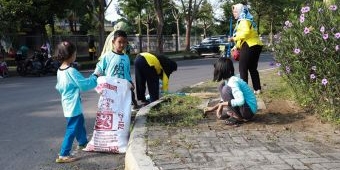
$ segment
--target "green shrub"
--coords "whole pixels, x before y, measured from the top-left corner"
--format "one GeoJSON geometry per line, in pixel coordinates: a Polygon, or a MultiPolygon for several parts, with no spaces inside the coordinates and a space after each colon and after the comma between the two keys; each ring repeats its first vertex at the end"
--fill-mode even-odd
{"type": "Polygon", "coordinates": [[[316,2],[306,5],[301,8],[300,14],[292,15],[284,24],[283,31],[275,36],[276,42],[274,47],[275,51],[275,58],[280,68],[280,73],[291,87],[294,91],[299,102],[305,106],[312,109],[323,117],[336,122],[340,123],[340,75],[340,52],[339,48],[340,28],[340,19],[339,0],[335,3],[331,4],[327,4],[316,2]]]}

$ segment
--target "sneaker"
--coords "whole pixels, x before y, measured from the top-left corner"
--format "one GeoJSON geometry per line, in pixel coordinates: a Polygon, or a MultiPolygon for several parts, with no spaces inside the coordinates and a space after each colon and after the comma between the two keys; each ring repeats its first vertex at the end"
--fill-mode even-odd
{"type": "Polygon", "coordinates": [[[76,149],[77,150],[82,150],[87,147],[86,146],[86,145],[78,145],[76,149]]]}
{"type": "Polygon", "coordinates": [[[258,90],[254,91],[255,96],[256,95],[259,95],[261,92],[261,90],[258,90]]]}
{"type": "Polygon", "coordinates": [[[133,111],[137,111],[142,107],[139,105],[133,105],[132,110],[133,111]]]}
{"type": "Polygon", "coordinates": [[[142,105],[141,103],[142,107],[147,106],[150,102],[146,100],[145,101],[141,101],[142,105]]]}
{"type": "Polygon", "coordinates": [[[77,150],[83,150],[85,147],[86,149],[86,147],[88,143],[87,141],[86,143],[82,145],[78,145],[76,149],[77,150]]]}
{"type": "Polygon", "coordinates": [[[57,160],[56,158],[56,163],[68,163],[73,162],[78,160],[80,158],[78,158],[71,156],[58,156],[57,160]]]}

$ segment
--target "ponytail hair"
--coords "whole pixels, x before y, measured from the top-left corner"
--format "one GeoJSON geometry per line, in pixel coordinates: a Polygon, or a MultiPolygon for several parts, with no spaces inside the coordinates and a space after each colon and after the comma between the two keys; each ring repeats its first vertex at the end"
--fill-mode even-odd
{"type": "Polygon", "coordinates": [[[76,46],[72,43],[68,41],[63,41],[59,43],[57,47],[55,55],[55,59],[61,62],[62,62],[72,57],[73,55],[76,51],[76,46]]]}

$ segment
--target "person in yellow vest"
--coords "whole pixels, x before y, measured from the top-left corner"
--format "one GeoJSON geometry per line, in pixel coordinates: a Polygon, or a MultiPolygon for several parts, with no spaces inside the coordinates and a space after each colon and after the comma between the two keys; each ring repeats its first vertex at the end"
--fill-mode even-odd
{"type": "Polygon", "coordinates": [[[91,61],[94,61],[96,57],[96,50],[94,37],[91,35],[89,35],[88,42],[89,50],[88,48],[89,53],[89,57],[91,61]]]}
{"type": "Polygon", "coordinates": [[[259,74],[257,69],[258,65],[259,57],[262,50],[263,44],[261,41],[257,32],[257,27],[252,15],[251,15],[247,6],[243,4],[239,3],[232,6],[232,10],[234,18],[238,20],[237,21],[234,31],[233,37],[228,38],[229,41],[236,42],[236,45],[233,47],[240,50],[239,64],[239,68],[240,78],[244,80],[248,84],[248,71],[249,71],[252,81],[254,92],[255,94],[259,94],[261,91],[261,87],[259,74]]]}
{"type": "Polygon", "coordinates": [[[162,92],[167,92],[168,90],[169,78],[172,73],[177,70],[177,63],[174,61],[162,55],[156,55],[148,52],[144,52],[137,55],[134,62],[135,70],[136,91],[137,95],[137,99],[142,102],[142,105],[146,105],[150,102],[155,101],[159,99],[159,91],[160,93],[159,84],[159,80],[161,79],[163,84],[162,87],[162,92]],[[147,83],[148,90],[151,100],[147,101],[145,96],[146,88],[147,83]]]}

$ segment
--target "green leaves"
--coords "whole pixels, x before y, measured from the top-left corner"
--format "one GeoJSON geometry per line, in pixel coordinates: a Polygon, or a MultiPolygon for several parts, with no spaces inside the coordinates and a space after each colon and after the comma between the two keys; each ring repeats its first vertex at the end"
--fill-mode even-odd
{"type": "Polygon", "coordinates": [[[339,21],[340,13],[340,3],[326,5],[319,2],[315,2],[312,4],[302,6],[301,10],[296,14],[289,17],[287,21],[283,21],[283,31],[276,35],[277,39],[275,46],[275,58],[281,65],[281,69],[286,75],[288,82],[296,92],[296,97],[303,103],[313,108],[324,117],[331,118],[337,122],[340,118],[338,114],[340,110],[340,92],[339,80],[340,74],[340,52],[339,47],[340,25],[339,21]],[[322,113],[330,114],[325,116],[322,113]],[[326,108],[327,112],[323,112],[326,108]]]}

